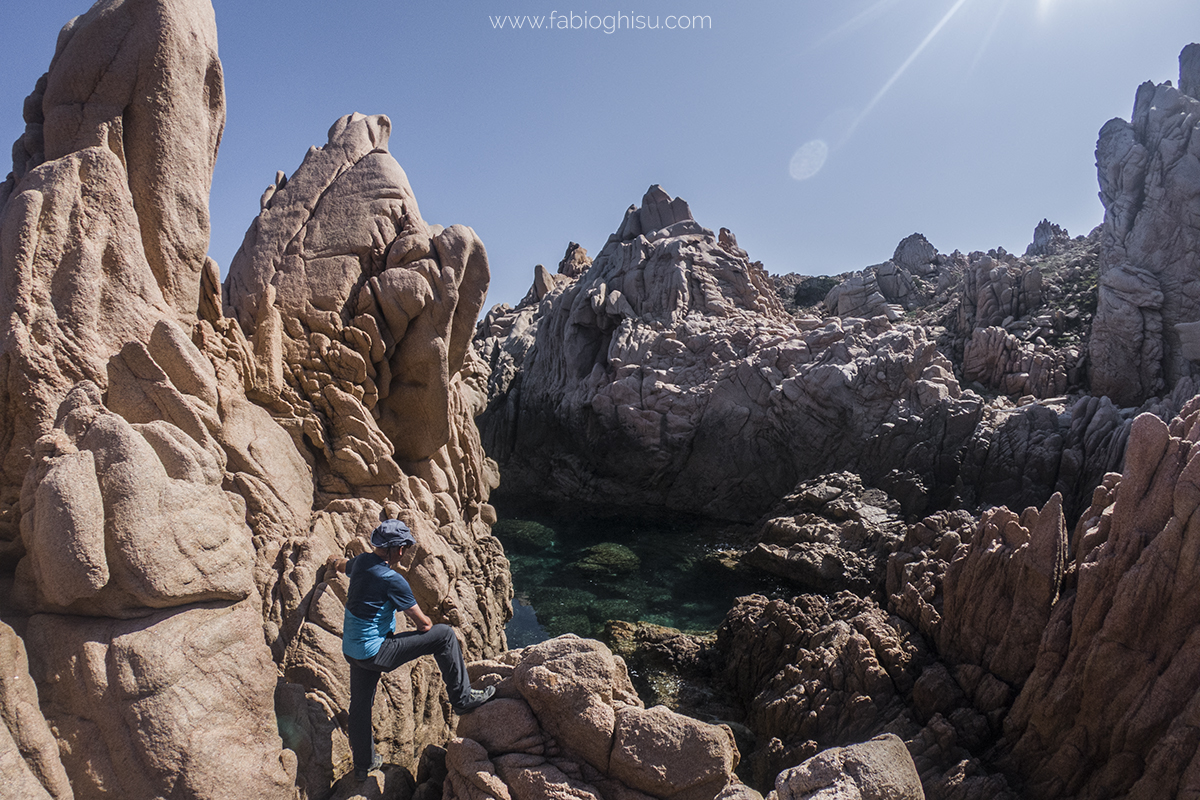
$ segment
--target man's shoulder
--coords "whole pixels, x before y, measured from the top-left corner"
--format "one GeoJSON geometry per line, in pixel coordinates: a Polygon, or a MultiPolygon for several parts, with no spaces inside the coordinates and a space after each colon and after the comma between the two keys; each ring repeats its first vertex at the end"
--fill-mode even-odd
{"type": "Polygon", "coordinates": [[[371,579],[406,588],[410,588],[408,581],[402,575],[391,568],[386,561],[371,553],[365,553],[356,557],[355,561],[361,560],[351,568],[348,564],[347,571],[356,574],[369,575],[371,579]]]}

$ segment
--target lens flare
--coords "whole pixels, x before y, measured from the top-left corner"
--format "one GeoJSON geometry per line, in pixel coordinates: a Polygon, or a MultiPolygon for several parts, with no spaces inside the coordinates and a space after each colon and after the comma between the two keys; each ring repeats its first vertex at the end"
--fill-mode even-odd
{"type": "Polygon", "coordinates": [[[804,143],[794,154],[789,165],[789,173],[792,178],[798,181],[804,181],[814,176],[822,169],[829,155],[829,147],[825,141],[818,139],[804,143]]]}

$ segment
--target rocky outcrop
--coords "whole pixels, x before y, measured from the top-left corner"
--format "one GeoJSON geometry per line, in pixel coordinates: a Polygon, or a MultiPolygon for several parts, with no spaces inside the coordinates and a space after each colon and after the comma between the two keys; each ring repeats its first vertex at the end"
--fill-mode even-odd
{"type": "Polygon", "coordinates": [[[637,697],[623,661],[600,643],[568,635],[471,665],[472,680],[479,685],[495,685],[497,698],[459,721],[456,737],[446,747],[447,776],[442,793],[445,799],[541,800],[545,798],[678,798],[682,800],[750,800],[761,796],[739,783],[732,773],[740,758],[730,728],[703,723],[658,706],[647,709],[637,697]]]}
{"type": "MultiPolygon", "coordinates": [[[[955,402],[960,392],[949,365],[922,331],[881,319],[798,323],[784,312],[764,273],[729,243],[725,245],[691,218],[685,203],[652,186],[639,209],[634,206],[584,276],[546,295],[538,305],[493,309],[480,324],[476,345],[492,365],[488,409],[479,419],[486,448],[504,468],[506,491],[564,498],[587,495],[592,502],[693,511],[730,519],[752,519],[802,479],[835,469],[870,466],[862,456],[866,441],[887,434],[883,448],[911,451],[914,442],[889,434],[910,419],[944,419],[979,407],[955,402]]],[[[912,459],[911,470],[930,472],[938,455],[928,452],[912,459]]],[[[940,453],[955,451],[970,427],[938,445],[940,453]]],[[[873,463],[885,472],[897,464],[895,457],[873,463]]]]}
{"type": "MultiPolygon", "coordinates": [[[[100,214],[101,231],[127,215],[137,218],[136,231],[112,230],[114,253],[75,251],[75,257],[103,269],[115,261],[126,261],[132,249],[152,274],[164,303],[185,319],[197,313],[201,272],[205,269],[208,240],[208,192],[225,118],[223,75],[218,55],[214,15],[210,3],[155,0],[103,0],[62,28],[50,68],[25,104],[26,132],[14,147],[14,172],[0,188],[0,208],[19,191],[27,193],[19,213],[32,213],[30,191],[46,184],[24,180],[44,163],[43,177],[56,184],[43,202],[44,209],[89,200],[73,196],[69,173],[96,167],[108,175],[85,188],[94,203],[123,206],[121,214],[100,214]]],[[[39,243],[42,251],[54,248],[53,239],[39,243]]]]}
{"type": "MultiPolygon", "coordinates": [[[[999,726],[977,709],[996,702],[994,687],[969,670],[951,673],[941,665],[923,639],[907,622],[882,610],[875,602],[844,593],[830,599],[817,595],[771,600],[759,595],[741,598],[718,630],[717,650],[725,657],[724,681],[747,706],[746,723],[758,739],[743,771],[752,785],[765,790],[774,781],[781,798],[788,769],[831,747],[857,743],[884,733],[895,733],[904,740],[927,796],[934,798],[1014,798],[1004,777],[990,773],[978,758],[997,737],[999,726]]],[[[1000,700],[1011,702],[1011,695],[1000,695],[1000,700]]]]}
{"type": "Polygon", "coordinates": [[[743,556],[742,563],[784,578],[805,590],[830,594],[849,589],[860,595],[870,595],[882,589],[887,561],[904,536],[899,504],[877,489],[867,489],[854,473],[836,473],[802,483],[773,507],[755,535],[759,542],[743,556]]]}
{"type": "Polygon", "coordinates": [[[39,707],[37,688],[29,675],[27,653],[23,641],[11,627],[0,622],[0,717],[4,724],[0,728],[0,780],[13,797],[62,800],[74,797],[66,771],[62,767],[57,742],[39,707]]]}
{"type": "MultiPolygon", "coordinates": [[[[333,124],[325,147],[312,149],[290,179],[281,177],[264,195],[262,212],[249,230],[224,287],[231,319],[211,331],[214,349],[246,326],[257,399],[271,410],[271,419],[311,463],[310,491],[317,513],[296,514],[269,496],[251,527],[257,533],[268,638],[287,684],[279,696],[291,721],[289,742],[318,765],[339,764],[346,756],[336,719],[348,703],[348,668],[340,654],[341,615],[347,588],[344,576],[325,575],[321,569],[328,555],[365,548],[357,539],[382,515],[403,518],[417,536],[417,552],[405,570],[419,602],[432,618],[456,626],[470,655],[487,656],[502,649],[512,587],[500,546],[489,531],[496,514],[486,500],[497,474],[484,455],[472,420],[481,397],[476,391],[478,362],[470,347],[470,334],[488,284],[485,250],[469,227],[425,224],[403,171],[387,151],[388,118],[350,115],[333,124]],[[299,531],[288,520],[303,519],[299,531]]],[[[434,665],[418,661],[385,676],[381,696],[388,725],[375,731],[385,760],[413,769],[425,744],[444,742],[452,729],[449,709],[434,665]]],[[[328,771],[309,777],[316,786],[331,779],[328,771]]],[[[270,481],[247,482],[258,490],[270,481]]]]}
{"type": "MultiPolygon", "coordinates": [[[[496,470],[484,455],[472,420],[485,395],[470,336],[488,284],[487,254],[470,229],[424,224],[403,173],[386,150],[388,119],[353,115],[337,121],[325,148],[314,148],[295,175],[269,189],[224,290],[206,260],[208,188],[223,120],[223,94],[212,8],[207,1],[103,0],[65,28],[51,70],[26,103],[27,131],[15,149],[14,172],[0,193],[0,305],[0,403],[0,616],[5,668],[0,684],[0,772],[31,797],[318,797],[350,766],[342,724],[348,702],[348,668],[339,651],[345,580],[323,574],[328,556],[363,550],[363,536],[385,517],[403,517],[419,541],[406,573],[429,616],[457,627],[472,658],[502,651],[511,590],[506,561],[490,530],[496,470]]],[[[422,659],[386,677],[378,748],[398,774],[416,769],[422,748],[448,740],[454,720],[435,666],[422,659]]]]}
{"type": "MultiPolygon", "coordinates": [[[[842,316],[888,315],[895,321],[903,311],[905,323],[923,326],[936,337],[940,349],[950,360],[960,381],[982,393],[999,392],[1013,398],[1050,398],[1086,389],[1086,355],[1090,322],[1095,308],[1095,279],[1099,236],[1070,238],[1063,230],[1044,221],[1035,231],[1035,243],[1022,259],[999,248],[986,252],[940,254],[920,233],[902,240],[890,261],[847,275],[830,290],[821,309],[793,309],[798,316],[814,311],[842,316]]],[[[784,276],[776,282],[781,288],[801,285],[799,276],[784,276]]]]}
{"type": "Polygon", "coordinates": [[[744,703],[759,745],[746,757],[757,782],[830,746],[851,743],[888,730],[904,739],[929,797],[1061,797],[1174,797],[1194,790],[1196,746],[1189,721],[1197,685],[1193,565],[1197,561],[1195,443],[1200,426],[1200,398],[1194,398],[1168,423],[1150,412],[1137,416],[1130,431],[1124,472],[1106,475],[1072,534],[1067,533],[1060,496],[1019,514],[998,506],[976,518],[964,511],[940,512],[912,526],[888,565],[888,613],[870,601],[844,594],[831,601],[811,594],[788,601],[743,597],[718,631],[717,648],[724,656],[725,679],[744,703]]]}
{"type": "Polygon", "coordinates": [[[1067,249],[1072,241],[1068,231],[1060,226],[1051,222],[1047,219],[1043,219],[1035,228],[1032,243],[1028,245],[1025,253],[1025,257],[1059,255],[1067,249]]]}
{"type": "Polygon", "coordinates": [[[1194,166],[1200,147],[1195,132],[1200,113],[1195,77],[1195,46],[1180,55],[1180,87],[1147,82],[1138,89],[1130,122],[1116,118],[1103,125],[1096,151],[1101,199],[1105,208],[1098,308],[1090,351],[1093,392],[1109,396],[1122,405],[1134,405],[1172,388],[1181,377],[1197,375],[1197,334],[1200,329],[1200,227],[1194,209],[1200,186],[1194,166]]]}
{"type": "Polygon", "coordinates": [[[780,774],[768,800],[833,800],[846,797],[861,798],[865,800],[924,800],[925,796],[911,758],[902,741],[893,734],[886,734],[862,743],[843,748],[831,748],[780,774]]]}
{"type": "Polygon", "coordinates": [[[895,322],[903,313],[929,304],[945,277],[942,270],[949,262],[945,256],[941,256],[922,234],[915,233],[900,242],[891,260],[850,274],[843,281],[832,288],[824,298],[823,304],[828,314],[844,317],[871,317],[883,314],[895,322]]]}
{"type": "Polygon", "coordinates": [[[964,349],[962,369],[965,379],[1014,397],[1035,397],[1046,398],[1065,395],[1071,383],[1070,377],[1080,360],[1081,354],[1078,348],[1070,347],[1059,349],[1036,343],[1027,343],[997,326],[975,329],[964,349]]]}
{"type": "Polygon", "coordinates": [[[1131,432],[1124,473],[1107,477],[1072,536],[1077,587],[1053,607],[1035,665],[1004,725],[1013,747],[1003,763],[1025,776],[1028,797],[1113,797],[1181,796],[1196,790],[1197,742],[1189,721],[1197,691],[1197,612],[1193,590],[1198,537],[1195,440],[1200,424],[1200,402],[1193,401],[1168,425],[1152,415],[1138,416],[1131,432]]]}

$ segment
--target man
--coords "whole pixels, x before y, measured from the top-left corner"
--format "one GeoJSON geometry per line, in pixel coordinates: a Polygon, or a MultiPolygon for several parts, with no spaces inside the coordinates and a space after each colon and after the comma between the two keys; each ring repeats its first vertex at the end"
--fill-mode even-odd
{"type": "Polygon", "coordinates": [[[351,671],[350,685],[349,736],[356,778],[361,781],[382,765],[382,758],[375,753],[372,731],[372,706],[380,675],[423,655],[433,655],[441,671],[455,712],[464,715],[493,697],[495,687],[472,690],[457,636],[450,626],[443,624],[434,625],[418,605],[407,580],[397,572],[405,551],[416,542],[410,530],[401,520],[386,520],[374,530],[371,537],[372,551],[349,559],[331,557],[326,564],[349,576],[350,584],[344,618],[343,652],[351,671]],[[416,630],[395,633],[395,611],[402,611],[413,622],[416,630]]]}

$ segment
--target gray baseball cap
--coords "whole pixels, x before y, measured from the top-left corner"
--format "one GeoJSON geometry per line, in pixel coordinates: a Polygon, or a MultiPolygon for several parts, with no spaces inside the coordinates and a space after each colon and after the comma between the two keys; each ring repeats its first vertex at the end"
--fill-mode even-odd
{"type": "Polygon", "coordinates": [[[394,519],[388,519],[375,528],[371,536],[371,543],[373,547],[384,548],[395,548],[408,546],[415,543],[415,539],[411,531],[404,522],[394,519]]]}

